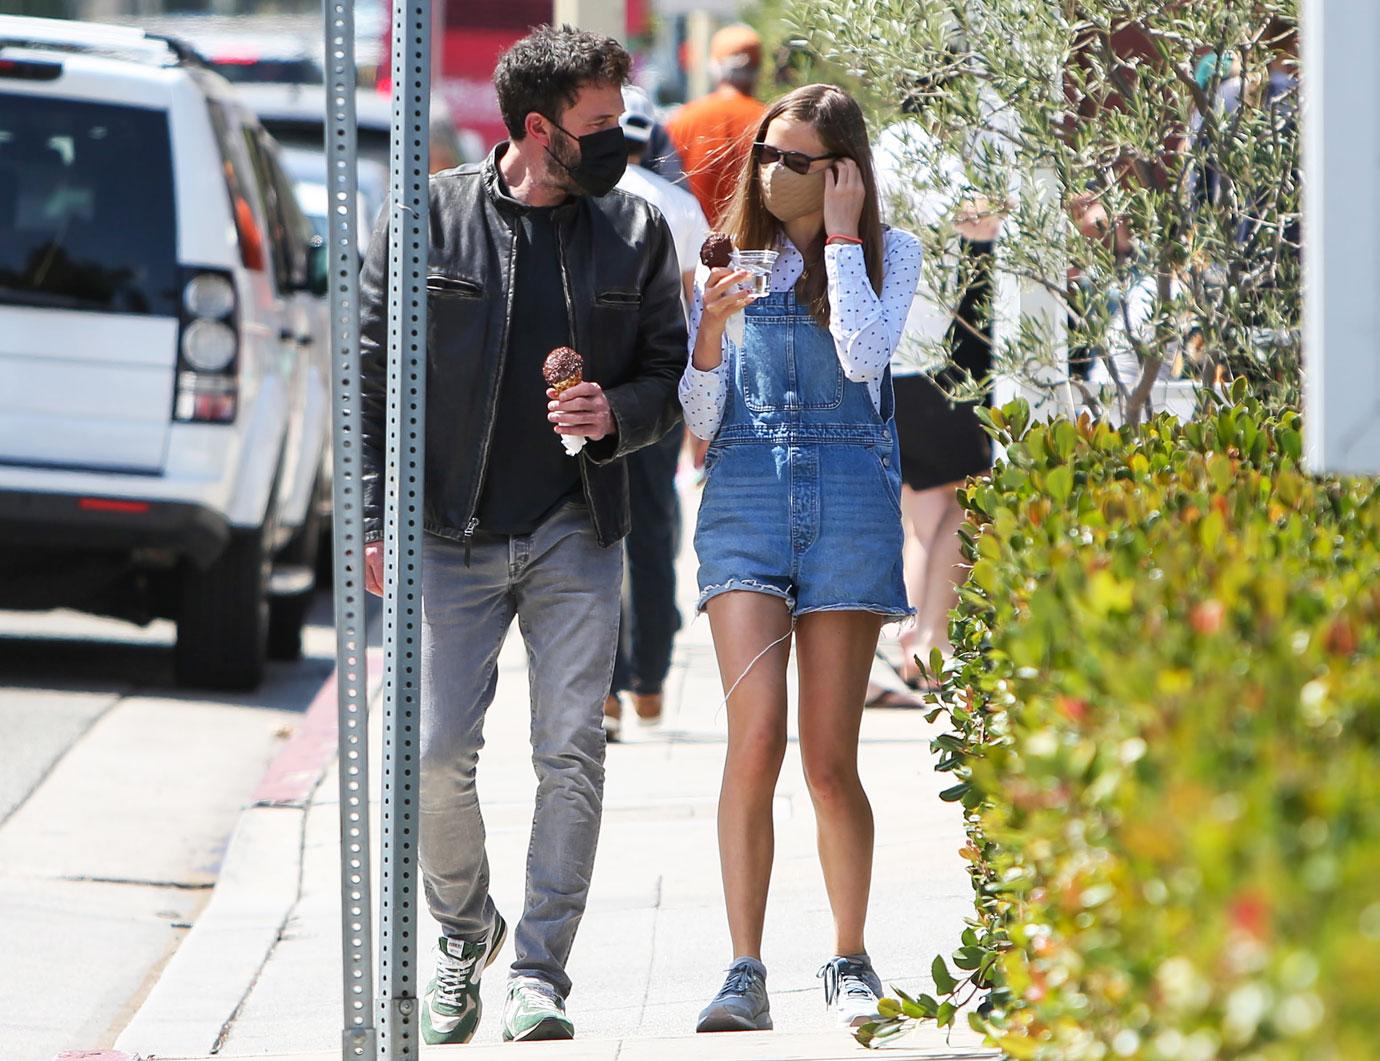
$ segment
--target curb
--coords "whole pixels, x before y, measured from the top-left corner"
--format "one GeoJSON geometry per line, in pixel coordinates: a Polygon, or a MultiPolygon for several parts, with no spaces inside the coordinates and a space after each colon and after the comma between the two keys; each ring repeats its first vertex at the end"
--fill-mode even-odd
{"type": "MultiPolygon", "coordinates": [[[[54,1061],[132,1061],[139,1057],[208,1056],[218,1048],[226,1030],[280,936],[300,893],[303,838],[308,804],[336,753],[336,676],[334,672],[314,698],[296,732],[273,759],[236,824],[209,903],[110,1052],[68,1052],[54,1061]]],[[[383,654],[370,651],[368,658],[371,678],[370,700],[378,692],[383,654]]]]}

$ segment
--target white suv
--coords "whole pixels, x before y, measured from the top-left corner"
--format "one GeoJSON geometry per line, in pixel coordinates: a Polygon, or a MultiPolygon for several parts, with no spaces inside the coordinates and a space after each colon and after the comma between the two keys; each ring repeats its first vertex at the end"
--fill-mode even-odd
{"type": "Polygon", "coordinates": [[[266,657],[296,658],[310,591],[328,470],[329,354],[321,296],[325,289],[324,250],[301,214],[271,140],[225,82],[176,42],[131,29],[0,15],[0,608],[74,608],[143,622],[162,615],[177,620],[176,670],[180,682],[213,687],[248,688],[260,682],[266,657]]]}

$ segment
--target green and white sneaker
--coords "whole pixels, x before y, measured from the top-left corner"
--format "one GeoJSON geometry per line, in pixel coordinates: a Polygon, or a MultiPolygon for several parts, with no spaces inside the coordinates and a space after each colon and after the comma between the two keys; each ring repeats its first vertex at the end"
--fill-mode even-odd
{"type": "Polygon", "coordinates": [[[424,1042],[429,1045],[469,1043],[477,1029],[482,1010],[479,989],[481,973],[496,959],[506,939],[507,925],[499,915],[493,931],[484,941],[467,942],[440,937],[437,944],[435,975],[428,984],[422,1001],[421,1028],[424,1042]]]}
{"type": "Polygon", "coordinates": [[[565,1014],[564,1001],[550,984],[534,977],[515,977],[509,981],[503,1016],[502,1038],[506,1041],[565,1040],[574,1038],[574,1025],[565,1014]]]}

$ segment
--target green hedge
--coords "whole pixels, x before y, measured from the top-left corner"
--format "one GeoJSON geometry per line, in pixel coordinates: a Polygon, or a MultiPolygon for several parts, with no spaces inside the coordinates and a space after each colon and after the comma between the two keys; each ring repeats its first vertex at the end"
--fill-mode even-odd
{"type": "Polygon", "coordinates": [[[951,972],[941,957],[933,967],[940,995],[887,1003],[888,1021],[862,1029],[861,1040],[877,1042],[919,1017],[951,1022],[959,1005],[974,1005],[969,1021],[1014,1058],[1086,1058],[1380,1058],[1380,492],[1373,481],[1317,481],[1301,469],[1298,415],[1271,417],[1237,393],[1237,403],[1184,426],[1166,416],[1135,429],[1083,421],[1033,425],[1020,402],[990,412],[990,427],[1007,452],[992,474],[961,491],[970,572],[952,622],[957,655],[934,702],[952,725],[933,745],[957,782],[944,796],[964,805],[977,910],[951,972]]]}

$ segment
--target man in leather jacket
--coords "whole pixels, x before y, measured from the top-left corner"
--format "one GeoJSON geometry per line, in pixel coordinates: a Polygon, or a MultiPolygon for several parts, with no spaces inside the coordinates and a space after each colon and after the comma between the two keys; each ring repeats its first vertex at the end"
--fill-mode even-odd
{"type": "MultiPolygon", "coordinates": [[[[626,455],[661,438],[680,421],[675,389],[688,355],[679,272],[669,227],[645,201],[613,189],[627,162],[619,119],[630,58],[616,41],[566,27],[542,27],[514,45],[499,61],[494,80],[510,139],[483,161],[431,177],[422,566],[420,864],[428,903],[443,932],[421,1012],[427,1043],[468,1042],[479,1021],[479,978],[504,944],[508,928],[492,901],[475,777],[485,712],[495,693],[497,653],[515,616],[526,643],[530,668],[533,760],[538,780],[526,889],[503,1017],[504,1039],[570,1038],[574,1031],[563,1004],[571,986],[565,967],[587,896],[601,815],[605,742],[600,718],[617,648],[623,539],[630,527],[626,455]],[[555,346],[572,346],[583,357],[585,381],[559,394],[542,379],[543,360],[555,346]],[[565,453],[562,435],[588,439],[578,456],[565,453]]],[[[383,480],[386,459],[387,212],[371,240],[362,275],[363,461],[367,587],[381,593],[383,480]]]]}

